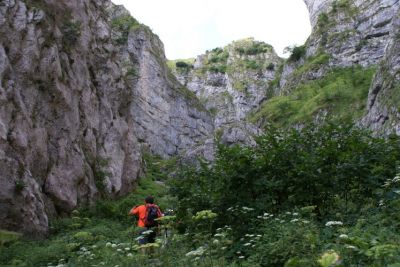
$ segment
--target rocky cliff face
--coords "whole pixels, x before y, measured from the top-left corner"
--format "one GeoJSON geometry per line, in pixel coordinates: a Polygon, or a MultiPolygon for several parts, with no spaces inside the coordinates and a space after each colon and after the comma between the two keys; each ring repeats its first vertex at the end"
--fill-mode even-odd
{"type": "Polygon", "coordinates": [[[217,131],[222,137],[222,141],[229,144],[241,142],[246,143],[251,143],[253,135],[259,134],[261,130],[254,125],[248,122],[247,118],[250,113],[258,107],[261,102],[273,94],[268,90],[270,82],[275,79],[277,71],[283,61],[275,52],[271,46],[262,42],[255,41],[252,37],[242,40],[236,41],[223,48],[217,48],[197,57],[193,64],[183,64],[183,62],[175,62],[176,66],[172,66],[179,81],[196,94],[205,106],[214,115],[214,124],[217,131]]]}
{"type": "Polygon", "coordinates": [[[386,54],[378,69],[369,93],[367,106],[368,112],[362,121],[363,125],[371,128],[374,132],[387,134],[386,135],[394,133],[400,136],[400,41],[400,13],[398,13],[393,24],[395,29],[391,33],[390,40],[386,54]]]}
{"type": "Polygon", "coordinates": [[[348,114],[353,113],[352,119],[359,120],[363,119],[363,124],[371,127],[375,132],[398,132],[398,107],[400,102],[396,96],[396,69],[398,65],[396,54],[396,48],[398,25],[397,19],[400,8],[400,0],[353,0],[304,0],[310,12],[310,19],[313,26],[312,33],[304,46],[296,48],[295,55],[284,64],[276,92],[276,97],[269,101],[264,102],[257,116],[259,122],[261,117],[272,110],[277,112],[283,104],[287,104],[287,114],[291,114],[291,122],[301,126],[302,122],[297,118],[311,117],[318,121],[327,117],[342,116],[337,113],[339,104],[350,97],[354,97],[353,107],[347,107],[348,114]],[[348,90],[359,90],[358,96],[343,93],[341,88],[348,90]],[[378,68],[373,82],[369,74],[378,68]],[[369,86],[368,78],[372,83],[368,99],[367,90],[369,86]],[[309,99],[301,99],[301,94],[310,94],[309,99]],[[329,98],[326,94],[334,94],[335,98],[329,98]],[[308,111],[299,106],[310,106],[308,111]],[[294,115],[300,111],[305,114],[300,116],[294,115]],[[361,115],[368,110],[368,115],[361,115]],[[358,75],[351,78],[358,71],[358,75]],[[317,99],[313,103],[312,98],[317,99]],[[334,104],[336,100],[340,102],[334,104]]]}
{"type": "Polygon", "coordinates": [[[213,129],[211,116],[191,93],[180,85],[166,68],[162,42],[150,30],[133,19],[124,8],[115,6],[109,0],[61,0],[2,0],[0,6],[0,228],[22,231],[29,235],[47,233],[49,217],[72,211],[77,205],[89,203],[101,195],[117,196],[130,191],[142,170],[141,152],[146,149],[165,157],[178,153],[200,142],[211,135],[213,129]]]}
{"type": "Polygon", "coordinates": [[[305,54],[303,58],[297,62],[286,65],[282,76],[281,86],[286,91],[295,86],[303,80],[311,80],[321,78],[328,71],[333,68],[341,68],[359,65],[366,67],[377,65],[382,59],[386,52],[386,48],[390,39],[390,33],[394,28],[394,19],[400,7],[400,1],[396,0],[381,0],[377,1],[373,0],[304,0],[310,12],[310,17],[313,28],[312,33],[305,45],[305,54]],[[322,62],[318,62],[306,72],[300,74],[295,72],[299,67],[322,56],[326,56],[326,61],[322,62]]]}

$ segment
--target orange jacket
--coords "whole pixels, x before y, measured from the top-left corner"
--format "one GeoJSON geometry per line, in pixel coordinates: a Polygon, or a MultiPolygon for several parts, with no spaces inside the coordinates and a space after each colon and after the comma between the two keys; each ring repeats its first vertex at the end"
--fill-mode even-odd
{"type": "Polygon", "coordinates": [[[146,211],[146,206],[149,205],[153,205],[157,207],[158,211],[158,217],[161,217],[162,215],[160,208],[157,205],[153,204],[144,204],[146,205],[142,205],[133,207],[129,213],[130,214],[134,215],[138,215],[139,218],[137,223],[138,227],[145,227],[146,211]]]}

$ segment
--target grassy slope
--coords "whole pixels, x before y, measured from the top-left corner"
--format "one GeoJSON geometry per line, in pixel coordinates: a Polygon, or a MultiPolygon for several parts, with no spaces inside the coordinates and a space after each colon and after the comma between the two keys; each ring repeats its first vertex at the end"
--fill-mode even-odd
{"type": "Polygon", "coordinates": [[[274,97],[264,103],[258,111],[252,115],[250,119],[254,122],[259,121],[269,122],[281,127],[301,123],[305,123],[314,120],[316,116],[322,112],[328,112],[329,117],[339,119],[357,119],[363,114],[367,100],[368,92],[375,69],[371,68],[367,69],[358,66],[353,68],[336,69],[327,74],[324,78],[299,85],[290,95],[287,95],[274,97]]]}

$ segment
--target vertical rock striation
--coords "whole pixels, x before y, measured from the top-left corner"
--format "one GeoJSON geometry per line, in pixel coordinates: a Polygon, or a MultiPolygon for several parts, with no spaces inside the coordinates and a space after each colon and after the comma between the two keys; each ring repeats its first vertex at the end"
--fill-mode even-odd
{"type": "Polygon", "coordinates": [[[362,123],[365,126],[370,127],[375,133],[382,133],[386,135],[394,133],[395,134],[400,135],[400,41],[400,13],[398,13],[394,21],[395,30],[391,32],[390,40],[385,57],[379,66],[369,93],[367,106],[368,110],[367,115],[363,118],[362,123]]]}

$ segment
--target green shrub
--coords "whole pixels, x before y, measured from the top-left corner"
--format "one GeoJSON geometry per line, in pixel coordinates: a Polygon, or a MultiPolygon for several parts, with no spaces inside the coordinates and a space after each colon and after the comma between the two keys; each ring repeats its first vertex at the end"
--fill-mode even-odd
{"type": "Polygon", "coordinates": [[[255,55],[272,51],[272,46],[269,45],[263,42],[251,41],[248,43],[247,41],[245,44],[240,44],[243,46],[237,47],[235,49],[239,54],[244,55],[255,55]]]}
{"type": "Polygon", "coordinates": [[[14,181],[14,191],[17,193],[21,193],[26,187],[26,186],[25,182],[21,180],[16,180],[18,181],[14,181]]]}
{"type": "Polygon", "coordinates": [[[182,61],[178,61],[177,63],[176,61],[176,67],[179,68],[190,68],[191,66],[187,63],[182,61]]]}
{"type": "Polygon", "coordinates": [[[273,63],[269,63],[267,67],[267,70],[272,71],[275,69],[275,64],[273,63]]]}
{"type": "Polygon", "coordinates": [[[124,44],[127,42],[129,33],[132,28],[139,27],[140,23],[130,15],[125,15],[114,18],[111,23],[111,28],[118,33],[118,37],[114,40],[117,44],[124,44]]]}
{"type": "Polygon", "coordinates": [[[222,73],[222,74],[226,73],[227,69],[227,66],[225,65],[216,65],[214,66],[215,65],[208,67],[208,70],[215,73],[222,73]]]}
{"type": "Polygon", "coordinates": [[[258,146],[254,148],[237,146],[227,147],[220,145],[216,156],[216,160],[213,166],[202,165],[201,169],[194,170],[188,169],[183,171],[176,179],[172,187],[172,194],[177,196],[180,208],[179,215],[184,218],[200,210],[212,209],[221,215],[219,223],[228,224],[235,228],[237,233],[243,230],[242,227],[251,227],[247,224],[243,225],[235,218],[226,213],[227,207],[240,206],[253,207],[257,212],[270,211],[277,212],[297,206],[304,206],[315,205],[318,216],[339,215],[351,220],[350,214],[357,213],[361,206],[375,199],[375,189],[389,177],[394,176],[396,165],[396,160],[400,160],[399,142],[381,139],[373,137],[368,133],[358,129],[354,129],[349,126],[336,126],[332,123],[321,127],[311,126],[287,132],[269,129],[267,134],[258,139],[258,146]],[[360,203],[359,199],[364,199],[364,203],[360,203]]]}
{"type": "Polygon", "coordinates": [[[328,14],[323,12],[324,13],[319,14],[317,24],[317,28],[319,32],[319,33],[323,33],[323,32],[328,26],[330,22],[328,14]]]}
{"type": "Polygon", "coordinates": [[[67,20],[62,27],[61,30],[63,34],[62,40],[63,46],[68,52],[73,48],[77,42],[81,34],[81,22],[77,21],[73,21],[67,20]]]}
{"type": "Polygon", "coordinates": [[[296,62],[302,58],[306,53],[306,46],[304,45],[302,46],[297,46],[292,49],[291,54],[288,59],[289,62],[296,62]]]}

